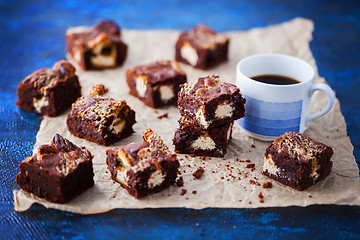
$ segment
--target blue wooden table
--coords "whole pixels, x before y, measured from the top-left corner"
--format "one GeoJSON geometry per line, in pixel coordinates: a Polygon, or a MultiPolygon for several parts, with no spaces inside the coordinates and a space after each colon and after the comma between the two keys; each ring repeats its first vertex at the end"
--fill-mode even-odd
{"type": "Polygon", "coordinates": [[[2,0],[0,4],[0,68],[1,72],[0,107],[0,239],[83,239],[136,238],[143,239],[188,239],[192,238],[211,239],[270,239],[274,238],[297,239],[360,239],[360,207],[325,205],[302,207],[246,209],[206,209],[202,210],[174,209],[116,210],[103,214],[85,216],[46,209],[38,205],[23,213],[18,213],[13,210],[13,201],[12,190],[16,188],[15,179],[20,161],[31,154],[40,122],[39,115],[19,110],[15,105],[17,84],[28,74],[41,67],[51,67],[53,63],[65,56],[64,33],[69,26],[92,25],[105,18],[113,19],[123,27],[129,29],[188,29],[199,23],[206,23],[218,31],[243,30],[275,24],[290,20],[298,16],[314,20],[315,28],[310,46],[318,66],[319,74],[324,77],[335,91],[341,105],[341,109],[346,120],[348,133],[353,144],[356,161],[360,160],[360,49],[360,4],[356,1],[293,1],[279,0],[275,1],[259,0],[229,1],[164,1],[118,1],[114,0],[100,1],[75,1],[71,0],[53,1],[18,1],[2,0]]]}

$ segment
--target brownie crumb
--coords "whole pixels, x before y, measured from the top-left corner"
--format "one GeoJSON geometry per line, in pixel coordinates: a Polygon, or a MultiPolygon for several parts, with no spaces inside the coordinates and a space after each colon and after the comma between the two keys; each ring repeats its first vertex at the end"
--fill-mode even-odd
{"type": "Polygon", "coordinates": [[[272,188],[272,182],[267,182],[265,181],[262,186],[264,188],[272,188]]]}
{"type": "Polygon", "coordinates": [[[307,196],[310,198],[312,198],[312,195],[307,196]]]}
{"type": "Polygon", "coordinates": [[[249,200],[249,204],[252,204],[251,200],[250,202],[249,200]]]}
{"type": "Polygon", "coordinates": [[[246,168],[254,168],[255,166],[255,164],[247,164],[246,168]]]}
{"type": "Polygon", "coordinates": [[[192,194],[197,194],[197,191],[193,190],[195,191],[192,191],[192,194]]]}
{"type": "Polygon", "coordinates": [[[253,143],[251,146],[252,148],[256,148],[256,147],[253,143]]]}
{"type": "Polygon", "coordinates": [[[181,176],[178,180],[177,178],[176,184],[178,187],[182,187],[184,184],[183,178],[181,176]]]}
{"type": "Polygon", "coordinates": [[[260,199],[259,201],[260,203],[264,203],[264,199],[260,199]]]}
{"type": "Polygon", "coordinates": [[[181,189],[181,191],[180,195],[182,196],[186,194],[187,192],[187,190],[185,189],[181,189]]]}
{"type": "Polygon", "coordinates": [[[102,84],[98,84],[94,86],[89,90],[88,96],[89,95],[93,96],[96,95],[103,95],[108,92],[108,89],[102,84]]]}
{"type": "Polygon", "coordinates": [[[245,162],[250,163],[252,161],[248,159],[246,160],[245,161],[245,162]]]}
{"type": "Polygon", "coordinates": [[[199,167],[193,174],[193,176],[197,179],[199,179],[202,175],[204,173],[204,169],[201,167],[199,167]]]}
{"type": "Polygon", "coordinates": [[[157,117],[158,119],[167,118],[168,118],[168,113],[164,113],[166,114],[163,114],[157,117]]]}
{"type": "Polygon", "coordinates": [[[256,184],[255,183],[255,181],[253,180],[249,180],[249,183],[252,185],[256,184]]]}
{"type": "Polygon", "coordinates": [[[258,197],[261,199],[265,197],[263,195],[261,191],[258,195],[258,197]]]}

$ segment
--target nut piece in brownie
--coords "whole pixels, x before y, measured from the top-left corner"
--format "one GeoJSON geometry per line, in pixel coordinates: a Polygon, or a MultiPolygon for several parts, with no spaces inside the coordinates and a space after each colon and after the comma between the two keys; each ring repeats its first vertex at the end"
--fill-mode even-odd
{"type": "Polygon", "coordinates": [[[16,183],[24,190],[51,202],[62,203],[69,201],[79,195],[87,189],[94,185],[93,177],[94,175],[92,161],[93,157],[89,151],[84,147],[78,147],[71,142],[60,135],[56,134],[50,144],[46,145],[41,145],[33,156],[28,157],[19,164],[20,171],[16,177],[16,183]]]}
{"type": "Polygon", "coordinates": [[[179,120],[179,127],[176,131],[173,140],[173,144],[175,147],[175,152],[186,154],[184,153],[206,156],[219,157],[223,157],[227,150],[228,142],[231,137],[231,133],[232,129],[233,121],[231,121],[217,127],[208,129],[203,129],[198,126],[193,124],[188,118],[182,116],[179,120]]]}
{"type": "Polygon", "coordinates": [[[73,135],[107,146],[121,139],[129,136],[133,131],[133,126],[135,123],[135,113],[127,104],[125,100],[119,100],[117,101],[111,98],[104,96],[93,95],[91,96],[84,96],[80,98],[74,103],[73,103],[71,112],[67,115],[67,125],[68,129],[73,135]]]}
{"type": "Polygon", "coordinates": [[[196,68],[203,69],[207,69],[227,60],[228,59],[228,55],[229,37],[223,34],[218,33],[207,26],[202,24],[201,24],[186,32],[183,32],[179,37],[176,44],[175,49],[176,53],[175,58],[177,61],[185,63],[190,65],[196,68]]]}
{"type": "Polygon", "coordinates": [[[229,83],[221,82],[218,75],[209,76],[200,78],[192,85],[184,84],[179,93],[178,106],[181,115],[193,120],[196,124],[205,129],[211,128],[215,126],[222,125],[226,123],[243,117],[245,113],[245,107],[244,105],[246,101],[242,96],[239,89],[234,85],[229,83]]]}
{"type": "Polygon", "coordinates": [[[332,148],[322,143],[313,140],[297,132],[287,132],[275,140],[271,144],[266,150],[264,159],[263,174],[273,179],[298,190],[303,190],[313,185],[317,182],[323,179],[330,174],[332,166],[332,161],[330,161],[333,154],[332,148]]]}
{"type": "Polygon", "coordinates": [[[71,106],[72,103],[81,96],[81,89],[78,78],[75,74],[75,68],[67,61],[62,60],[55,63],[52,69],[44,68],[36,71],[28,76],[18,85],[17,90],[18,99],[16,103],[18,107],[26,111],[34,112],[53,117],[59,115],[71,106]]]}
{"type": "Polygon", "coordinates": [[[178,92],[180,88],[180,84],[184,84],[187,80],[186,75],[180,68],[177,62],[165,60],[163,61],[159,61],[145,65],[137,66],[127,70],[126,75],[127,80],[130,90],[130,94],[138,98],[147,105],[154,108],[162,107],[162,106],[170,104],[176,104],[178,92]]]}
{"type": "Polygon", "coordinates": [[[120,29],[115,22],[108,20],[103,20],[92,28],[84,27],[76,27],[68,29],[66,33],[66,39],[67,51],[75,62],[84,70],[95,70],[116,67],[122,65],[127,55],[127,46],[121,39],[120,29]]]}
{"type": "Polygon", "coordinates": [[[179,163],[176,157],[176,154],[172,154],[157,134],[150,129],[147,129],[143,135],[143,142],[132,143],[125,146],[108,149],[106,153],[107,157],[106,162],[110,171],[112,179],[117,182],[132,195],[137,198],[139,198],[150,194],[157,193],[175,183],[179,166],[179,163]]]}

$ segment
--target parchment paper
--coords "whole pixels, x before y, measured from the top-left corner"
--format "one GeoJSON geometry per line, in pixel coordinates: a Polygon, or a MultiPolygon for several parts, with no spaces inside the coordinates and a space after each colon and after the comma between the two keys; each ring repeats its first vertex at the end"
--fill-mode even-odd
{"type": "MultiPolygon", "coordinates": [[[[289,206],[307,206],[313,204],[335,204],[360,205],[360,185],[357,166],[352,153],[353,147],[346,133],[346,125],[340,110],[339,103],[336,99],[334,108],[326,115],[312,122],[305,135],[329,145],[334,148],[333,170],[327,178],[305,191],[297,191],[269,179],[261,174],[265,149],[270,143],[255,140],[242,133],[235,122],[228,152],[224,158],[214,158],[203,160],[199,157],[192,157],[178,154],[181,166],[181,175],[184,179],[184,187],[172,186],[164,191],[138,200],[130,195],[116,183],[112,182],[105,160],[105,152],[107,148],[92,142],[72,136],[68,131],[65,123],[67,112],[56,118],[45,117],[41,124],[34,149],[40,145],[49,143],[56,132],[80,146],[86,146],[94,156],[95,185],[78,197],[66,204],[56,204],[45,201],[21,190],[14,190],[15,211],[25,211],[34,203],[40,203],[44,207],[85,214],[101,213],[116,208],[158,208],[181,207],[197,209],[212,207],[221,208],[247,208],[289,206]],[[206,170],[201,178],[195,180],[192,174],[200,165],[206,170]],[[261,186],[264,181],[270,181],[274,184],[271,189],[265,189],[261,186]],[[247,168],[248,163],[244,160],[248,160],[255,164],[255,169],[247,168]],[[261,204],[259,196],[260,191],[264,197],[261,204]],[[186,195],[181,195],[182,189],[187,189],[186,195]]],[[[129,46],[128,58],[123,66],[117,69],[101,71],[82,71],[78,68],[77,73],[81,82],[83,94],[87,94],[90,87],[101,82],[110,89],[108,95],[116,99],[125,99],[136,112],[137,122],[134,126],[136,133],[110,147],[141,141],[142,132],[147,128],[151,128],[158,133],[173,151],[172,141],[179,117],[178,109],[174,106],[156,110],[145,106],[142,102],[128,94],[129,90],[125,80],[125,71],[130,67],[158,60],[174,58],[174,46],[180,31],[162,31],[154,30],[148,31],[124,30],[123,39],[129,46]],[[168,112],[168,118],[157,119],[157,117],[168,112]]],[[[312,40],[313,23],[306,19],[297,18],[283,24],[241,32],[227,32],[231,38],[229,61],[215,68],[205,71],[196,70],[183,64],[181,66],[188,76],[188,82],[193,82],[199,77],[215,73],[224,81],[235,83],[235,71],[237,62],[247,56],[260,53],[281,53],[296,56],[308,62],[316,69],[316,65],[308,44],[312,40]]],[[[317,92],[313,97],[313,111],[318,111],[327,105],[327,96],[317,92]]],[[[323,78],[316,76],[316,82],[326,82],[323,78]]]]}

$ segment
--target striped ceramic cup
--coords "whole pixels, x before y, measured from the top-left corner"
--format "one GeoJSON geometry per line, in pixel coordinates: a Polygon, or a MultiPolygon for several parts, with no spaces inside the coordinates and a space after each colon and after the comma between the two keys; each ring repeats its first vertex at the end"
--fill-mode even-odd
{"type": "Polygon", "coordinates": [[[295,131],[303,133],[307,128],[311,120],[319,117],[327,113],[332,107],[334,103],[334,94],[332,90],[328,85],[322,84],[314,84],[315,73],[312,67],[304,61],[291,56],[278,54],[261,54],[245,58],[237,64],[236,83],[246,100],[245,111],[245,117],[236,121],[244,133],[259,140],[269,141],[273,140],[287,131],[295,131]],[[298,81],[298,83],[287,85],[282,85],[265,83],[253,80],[252,77],[260,75],[278,75],[292,78],[298,81]],[[326,93],[329,99],[327,107],[316,113],[310,114],[311,99],[312,95],[316,90],[320,90],[326,93]]]}

